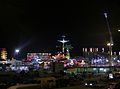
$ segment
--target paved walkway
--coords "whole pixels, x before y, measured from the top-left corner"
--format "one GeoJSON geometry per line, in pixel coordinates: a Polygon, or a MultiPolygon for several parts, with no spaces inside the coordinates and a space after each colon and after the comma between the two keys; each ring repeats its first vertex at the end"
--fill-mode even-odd
{"type": "Polygon", "coordinates": [[[68,87],[56,88],[57,89],[92,89],[88,87],[89,88],[87,88],[83,86],[70,86],[68,87]]]}

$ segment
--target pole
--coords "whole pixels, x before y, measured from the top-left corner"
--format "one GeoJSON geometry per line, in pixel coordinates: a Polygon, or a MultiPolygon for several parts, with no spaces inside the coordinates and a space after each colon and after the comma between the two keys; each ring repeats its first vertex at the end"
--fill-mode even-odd
{"type": "Polygon", "coordinates": [[[64,54],[64,48],[65,50],[64,46],[64,43],[63,41],[62,51],[64,54]]]}
{"type": "Polygon", "coordinates": [[[109,24],[107,17],[107,13],[104,13],[105,16],[108,29],[110,39],[109,37],[110,44],[109,47],[109,64],[110,62],[109,66],[112,66],[112,48],[113,40],[112,35],[109,24]]]}
{"type": "Polygon", "coordinates": [[[69,41],[70,40],[65,40],[65,38],[64,40],[65,36],[61,36],[64,38],[61,40],[57,40],[62,43],[62,52],[64,53],[65,46],[64,45],[65,43],[69,41]]]}

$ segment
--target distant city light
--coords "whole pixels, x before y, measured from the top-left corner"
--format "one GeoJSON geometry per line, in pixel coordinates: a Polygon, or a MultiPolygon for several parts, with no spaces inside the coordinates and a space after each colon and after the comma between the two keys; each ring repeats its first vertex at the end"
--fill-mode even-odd
{"type": "Polygon", "coordinates": [[[120,32],[120,29],[117,31],[120,32]]]}

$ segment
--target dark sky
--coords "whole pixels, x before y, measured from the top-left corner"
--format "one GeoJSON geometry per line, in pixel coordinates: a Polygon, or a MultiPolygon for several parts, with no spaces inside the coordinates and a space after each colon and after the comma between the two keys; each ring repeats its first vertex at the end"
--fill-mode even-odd
{"type": "Polygon", "coordinates": [[[108,13],[108,19],[112,33],[114,41],[114,49],[116,50],[120,50],[119,43],[120,35],[117,31],[120,27],[120,3],[116,1],[104,0],[79,0],[79,2],[73,1],[57,1],[33,0],[1,0],[0,3],[0,48],[4,47],[8,49],[9,55],[12,56],[15,48],[20,48],[21,50],[21,54],[23,54],[27,52],[53,52],[57,50],[56,45],[61,47],[61,43],[57,42],[57,40],[62,39],[61,36],[64,35],[66,36],[66,39],[70,40],[68,44],[70,44],[74,47],[72,51],[75,54],[79,55],[79,53],[82,47],[104,47],[109,40],[109,35],[107,27],[105,18],[103,13],[106,12],[108,13]]]}

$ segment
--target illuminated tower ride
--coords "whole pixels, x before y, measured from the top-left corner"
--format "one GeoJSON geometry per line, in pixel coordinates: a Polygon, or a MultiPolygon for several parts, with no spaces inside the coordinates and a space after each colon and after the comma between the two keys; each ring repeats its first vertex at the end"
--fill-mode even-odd
{"type": "Polygon", "coordinates": [[[61,40],[57,40],[62,43],[62,52],[64,53],[65,46],[65,43],[69,41],[70,40],[65,40],[65,36],[62,36],[63,39],[61,40]]]}
{"type": "Polygon", "coordinates": [[[67,54],[66,52],[66,58],[69,59],[70,59],[70,53],[69,49],[70,51],[73,47],[70,45],[65,45],[66,50],[67,54]]]}
{"type": "Polygon", "coordinates": [[[112,52],[113,40],[112,34],[109,24],[107,17],[108,19],[107,13],[104,13],[104,14],[106,21],[108,29],[109,35],[109,45],[108,43],[109,47],[109,54],[110,58],[109,56],[109,62],[110,64],[108,65],[112,66],[112,52]]]}

